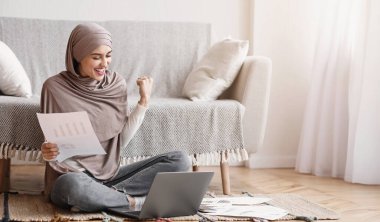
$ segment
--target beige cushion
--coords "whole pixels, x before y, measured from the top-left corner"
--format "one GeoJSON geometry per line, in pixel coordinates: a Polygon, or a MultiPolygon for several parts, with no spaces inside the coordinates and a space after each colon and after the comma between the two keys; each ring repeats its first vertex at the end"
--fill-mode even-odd
{"type": "Polygon", "coordinates": [[[3,94],[7,95],[24,97],[28,97],[32,96],[31,85],[30,81],[24,69],[14,53],[12,51],[4,42],[0,41],[0,90],[3,94]]]}
{"type": "Polygon", "coordinates": [[[197,100],[206,101],[215,100],[221,93],[231,85],[238,73],[247,54],[249,45],[248,41],[238,40],[226,39],[213,45],[200,61],[195,66],[193,70],[189,74],[185,82],[183,90],[183,95],[194,101],[199,101],[197,100]]]}

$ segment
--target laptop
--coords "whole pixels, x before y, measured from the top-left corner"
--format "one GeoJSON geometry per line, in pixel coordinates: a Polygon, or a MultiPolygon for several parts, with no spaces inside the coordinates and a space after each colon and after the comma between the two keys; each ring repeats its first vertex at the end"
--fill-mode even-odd
{"type": "Polygon", "coordinates": [[[115,213],[124,216],[137,219],[162,218],[193,215],[197,213],[203,198],[207,190],[214,173],[212,172],[161,172],[156,175],[144,203],[140,209],[124,207],[108,208],[109,213],[115,213]]]}

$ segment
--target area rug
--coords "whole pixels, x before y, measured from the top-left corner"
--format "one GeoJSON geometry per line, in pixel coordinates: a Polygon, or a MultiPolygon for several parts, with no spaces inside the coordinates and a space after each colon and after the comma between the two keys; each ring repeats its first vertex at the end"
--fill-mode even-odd
{"type": "MultiPolygon", "coordinates": [[[[8,194],[8,213],[10,221],[79,221],[97,219],[105,221],[118,221],[129,220],[103,213],[76,213],[57,208],[50,203],[46,201],[45,197],[40,195],[12,194],[8,194]]],[[[319,205],[311,202],[295,194],[272,194],[268,195],[256,195],[259,196],[266,196],[273,199],[268,203],[271,205],[280,207],[287,210],[291,213],[280,220],[288,220],[299,219],[303,217],[317,218],[318,220],[329,219],[339,219],[338,215],[334,212],[319,205]]],[[[226,217],[210,216],[203,214],[191,216],[170,218],[174,221],[208,221],[252,221],[252,218],[236,218],[226,217]]],[[[4,209],[3,201],[1,200],[0,209],[4,209]]]]}
{"type": "MultiPolygon", "coordinates": [[[[55,206],[46,200],[44,196],[40,195],[14,194],[8,194],[8,206],[9,220],[12,221],[69,221],[69,220],[76,221],[91,220],[95,219],[111,221],[119,221],[128,220],[128,218],[122,218],[114,215],[110,215],[105,213],[77,213],[55,207],[55,206]]],[[[174,221],[199,221],[200,217],[196,215],[194,216],[170,218],[174,221]]],[[[1,209],[3,209],[3,205],[1,205],[1,209]]]]}

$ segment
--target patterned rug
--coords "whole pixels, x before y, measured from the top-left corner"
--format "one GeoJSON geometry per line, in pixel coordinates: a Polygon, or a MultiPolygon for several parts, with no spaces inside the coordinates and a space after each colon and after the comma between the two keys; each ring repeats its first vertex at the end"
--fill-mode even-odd
{"type": "MultiPolygon", "coordinates": [[[[79,221],[97,219],[105,221],[118,221],[129,220],[126,218],[122,218],[103,213],[75,213],[57,208],[50,203],[46,201],[45,197],[40,195],[10,194],[0,194],[0,209],[4,209],[4,212],[0,212],[0,215],[3,221],[55,221],[79,221]]],[[[300,196],[293,194],[270,194],[266,195],[255,195],[258,196],[263,196],[273,198],[268,204],[288,210],[289,214],[280,220],[290,220],[308,218],[321,220],[332,219],[339,219],[339,216],[333,211],[305,199],[300,196]]],[[[252,218],[239,218],[212,216],[201,214],[192,216],[170,218],[174,221],[253,221],[252,218]]],[[[255,221],[264,221],[266,220],[253,220],[255,221]]]]}

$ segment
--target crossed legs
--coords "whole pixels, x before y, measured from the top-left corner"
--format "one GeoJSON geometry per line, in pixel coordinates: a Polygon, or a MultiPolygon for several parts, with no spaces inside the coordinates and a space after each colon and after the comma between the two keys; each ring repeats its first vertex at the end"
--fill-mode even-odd
{"type": "Polygon", "coordinates": [[[129,205],[127,195],[134,196],[146,196],[149,190],[155,176],[159,172],[170,172],[187,171],[190,166],[190,161],[187,155],[183,152],[179,151],[175,151],[159,155],[128,165],[121,167],[118,173],[112,180],[104,182],[96,179],[84,173],[69,173],[59,176],[53,187],[50,198],[54,204],[63,208],[69,208],[74,206],[79,209],[84,211],[91,212],[102,210],[112,207],[120,207],[129,205]]]}

